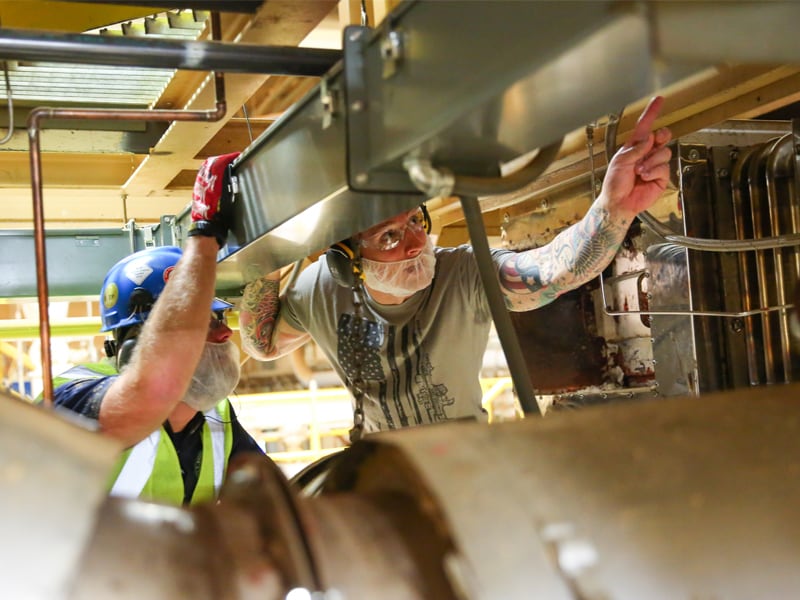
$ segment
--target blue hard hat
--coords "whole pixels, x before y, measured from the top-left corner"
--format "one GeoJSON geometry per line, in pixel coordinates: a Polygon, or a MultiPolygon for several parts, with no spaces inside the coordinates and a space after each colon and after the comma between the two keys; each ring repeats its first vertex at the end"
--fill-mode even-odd
{"type": "MultiPolygon", "coordinates": [[[[148,248],[132,254],[122,259],[111,268],[105,278],[100,295],[100,309],[103,332],[143,323],[148,317],[153,305],[163,290],[171,272],[182,255],[181,249],[173,246],[148,248]]],[[[231,308],[231,304],[215,298],[210,309],[215,312],[231,308]]]]}

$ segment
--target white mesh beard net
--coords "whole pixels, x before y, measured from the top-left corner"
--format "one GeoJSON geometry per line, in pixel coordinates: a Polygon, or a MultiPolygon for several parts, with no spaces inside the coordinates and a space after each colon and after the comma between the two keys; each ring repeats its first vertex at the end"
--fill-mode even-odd
{"type": "Polygon", "coordinates": [[[206,342],[202,355],[191,381],[189,389],[184,397],[183,402],[199,411],[204,412],[211,409],[219,402],[233,392],[239,380],[240,374],[239,349],[231,340],[220,343],[206,342]]]}
{"type": "Polygon", "coordinates": [[[362,258],[362,266],[367,287],[377,291],[400,297],[408,297],[430,285],[434,277],[436,261],[432,241],[428,238],[422,251],[418,256],[406,260],[390,262],[380,262],[362,258]]]}

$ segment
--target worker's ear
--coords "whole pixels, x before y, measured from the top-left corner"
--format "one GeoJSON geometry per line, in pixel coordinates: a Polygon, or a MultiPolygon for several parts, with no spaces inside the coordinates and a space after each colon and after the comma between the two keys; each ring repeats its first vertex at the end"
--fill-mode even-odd
{"type": "Polygon", "coordinates": [[[349,288],[355,284],[356,270],[354,263],[355,253],[352,246],[353,242],[346,240],[333,245],[326,251],[325,256],[328,267],[334,280],[339,284],[349,288]]]}

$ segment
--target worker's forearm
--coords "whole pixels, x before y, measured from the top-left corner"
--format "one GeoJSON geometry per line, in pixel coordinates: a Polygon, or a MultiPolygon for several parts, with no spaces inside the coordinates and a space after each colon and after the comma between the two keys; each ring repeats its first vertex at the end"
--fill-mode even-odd
{"type": "Polygon", "coordinates": [[[106,394],[101,405],[99,420],[102,430],[130,445],[144,438],[161,425],[184,396],[201,355],[208,330],[211,303],[214,295],[217,242],[212,238],[198,236],[188,239],[181,260],[172,272],[168,283],[159,297],[140,334],[131,361],[106,394]]]}
{"type": "Polygon", "coordinates": [[[500,271],[500,281],[510,310],[529,310],[547,304],[563,293],[574,289],[598,276],[608,265],[614,257],[633,219],[633,215],[620,211],[610,212],[605,199],[602,195],[591,207],[583,219],[560,233],[547,246],[519,253],[505,262],[500,271]]]}
{"type": "Polygon", "coordinates": [[[277,334],[276,330],[280,308],[279,290],[280,286],[280,272],[278,271],[250,282],[245,288],[240,308],[239,323],[243,349],[249,354],[255,358],[264,360],[272,358],[277,358],[278,350],[276,342],[277,334]]]}

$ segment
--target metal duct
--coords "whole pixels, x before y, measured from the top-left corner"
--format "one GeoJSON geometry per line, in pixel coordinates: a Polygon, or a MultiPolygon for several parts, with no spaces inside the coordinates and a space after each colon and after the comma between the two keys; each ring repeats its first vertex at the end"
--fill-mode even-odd
{"type": "Polygon", "coordinates": [[[324,77],[320,85],[272,126],[246,150],[234,168],[240,183],[237,224],[218,271],[219,286],[235,296],[245,280],[298,260],[412,206],[424,199],[409,178],[402,161],[408,156],[427,160],[436,167],[447,167],[460,176],[498,177],[501,164],[535,149],[553,144],[567,132],[652,91],[652,54],[646,15],[637,6],[608,2],[582,2],[580,10],[560,2],[457,2],[411,2],[402,3],[377,29],[348,28],[345,34],[343,63],[324,77]],[[606,74],[623,66],[627,75],[610,84],[606,74]],[[503,22],[503,28],[485,27],[488,22],[503,22]],[[571,82],[569,86],[553,86],[553,81],[571,82]]]}
{"type": "MultiPolygon", "coordinates": [[[[675,55],[684,58],[683,49],[659,41],[676,36],[707,10],[709,3],[583,2],[410,2],[402,2],[376,29],[350,27],[345,31],[343,63],[330,71],[316,88],[247,149],[234,168],[241,185],[237,224],[219,269],[220,292],[236,296],[246,280],[300,259],[416,204],[421,198],[402,164],[406,158],[420,159],[464,177],[497,177],[503,164],[556,141],[565,135],[685,77],[699,74],[716,60],[727,61],[728,39],[761,34],[773,41],[775,54],[795,52],[793,37],[774,35],[789,18],[800,16],[800,4],[755,2],[713,3],[715,20],[725,18],[725,39],[704,36],[704,61],[672,62],[675,55]],[[754,30],[753,12],[761,15],[754,30]],[[487,27],[487,23],[502,23],[502,27],[487,27]],[[607,73],[625,73],[610,79],[607,73]]],[[[747,61],[748,47],[740,47],[740,60],[747,61]]],[[[763,59],[761,49],[752,49],[753,59],[763,59]]]]}

